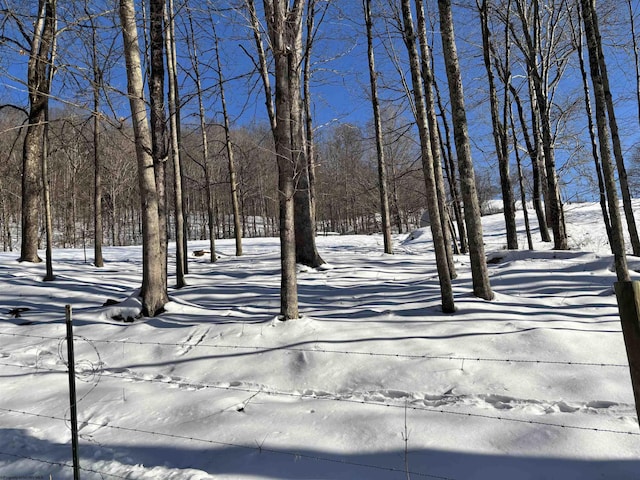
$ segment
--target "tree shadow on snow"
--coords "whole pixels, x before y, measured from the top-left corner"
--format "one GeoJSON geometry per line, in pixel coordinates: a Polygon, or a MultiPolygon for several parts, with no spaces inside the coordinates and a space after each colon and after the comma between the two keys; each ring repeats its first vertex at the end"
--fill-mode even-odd
{"type": "MultiPolygon", "coordinates": [[[[556,478],[566,480],[585,480],[605,478],[620,480],[635,480],[640,469],[640,460],[588,460],[512,455],[481,454],[463,451],[430,449],[397,449],[344,454],[309,448],[297,448],[283,449],[266,445],[233,446],[220,441],[219,446],[198,447],[198,441],[191,442],[193,447],[180,446],[181,440],[172,440],[173,445],[79,443],[81,478],[101,478],[104,473],[124,477],[148,474],[155,468],[166,468],[165,474],[177,474],[176,470],[185,470],[184,475],[191,479],[196,472],[186,470],[192,469],[206,472],[212,476],[225,475],[234,478],[256,478],[290,480],[405,480],[411,478],[498,480],[556,478]]],[[[31,436],[23,429],[1,429],[0,435],[0,475],[7,476],[39,475],[56,478],[72,478],[71,445],[55,443],[31,436]]],[[[162,469],[154,474],[163,474],[162,469]]]]}

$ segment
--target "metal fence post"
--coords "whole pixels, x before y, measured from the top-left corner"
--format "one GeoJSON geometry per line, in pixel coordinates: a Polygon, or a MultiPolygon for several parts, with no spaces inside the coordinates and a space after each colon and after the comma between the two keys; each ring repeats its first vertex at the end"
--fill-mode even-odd
{"type": "Polygon", "coordinates": [[[71,421],[73,463],[74,473],[74,480],[80,480],[79,469],[78,440],[78,430],[77,413],[76,396],[75,373],[75,368],[73,342],[72,311],[71,305],[66,305],[65,308],[66,323],[67,339],[68,366],[69,380],[70,409],[71,421]]]}

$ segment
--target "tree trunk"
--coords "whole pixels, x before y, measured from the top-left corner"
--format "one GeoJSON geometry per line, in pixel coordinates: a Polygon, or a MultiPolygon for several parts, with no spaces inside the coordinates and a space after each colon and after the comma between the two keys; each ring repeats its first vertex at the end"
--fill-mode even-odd
{"type": "Polygon", "coordinates": [[[410,0],[402,0],[403,32],[403,37],[409,56],[418,128],[421,148],[421,155],[427,195],[427,205],[430,218],[430,224],[432,233],[442,301],[442,311],[446,313],[453,313],[455,308],[450,271],[439,207],[437,189],[434,171],[434,163],[424,91],[420,60],[418,52],[416,35],[412,17],[410,0]]]}
{"type": "Polygon", "coordinates": [[[608,197],[609,212],[612,225],[612,242],[611,247],[614,258],[618,281],[630,281],[630,277],[627,264],[621,216],[620,216],[614,168],[610,148],[611,139],[607,122],[607,96],[604,78],[606,74],[602,69],[603,61],[600,57],[602,53],[601,46],[596,24],[595,7],[591,0],[581,0],[581,13],[584,24],[589,54],[589,60],[592,83],[594,88],[596,119],[601,157],[608,197]]]}
{"type": "Polygon", "coordinates": [[[171,154],[174,170],[174,206],[176,238],[176,288],[183,288],[186,284],[185,276],[186,270],[186,259],[185,236],[182,185],[182,169],[180,155],[178,86],[177,81],[177,61],[175,57],[174,18],[173,0],[169,0],[168,13],[165,8],[166,42],[166,50],[169,93],[168,102],[170,118],[170,131],[171,154]]]}
{"type": "Polygon", "coordinates": [[[640,237],[637,227],[633,210],[632,201],[623,155],[616,115],[610,87],[607,68],[601,41],[595,4],[593,0],[590,2],[591,8],[591,15],[593,19],[592,26],[595,39],[595,46],[597,51],[593,53],[597,58],[605,99],[609,123],[612,145],[618,173],[619,185],[622,198],[627,227],[634,256],[640,256],[640,237]]]}
{"type": "Polygon", "coordinates": [[[444,131],[444,135],[439,135],[441,140],[441,151],[444,157],[444,168],[448,178],[449,188],[450,194],[452,198],[454,213],[458,230],[460,249],[461,254],[468,254],[468,243],[463,211],[461,205],[461,200],[459,191],[454,158],[451,146],[450,129],[437,82],[434,76],[433,81],[433,85],[436,96],[436,100],[442,121],[442,127],[444,131]]]}
{"type": "Polygon", "coordinates": [[[133,0],[120,0],[120,16],[123,34],[124,55],[126,60],[128,91],[134,131],[141,203],[143,240],[143,275],[141,291],[143,314],[147,316],[153,316],[161,312],[168,299],[162,260],[165,254],[161,247],[161,237],[167,234],[160,227],[158,197],[154,172],[153,158],[151,154],[151,135],[148,124],[145,99],[134,5],[133,0]]]}
{"type": "MultiPolygon", "coordinates": [[[[301,95],[302,32],[301,27],[298,32],[289,32],[289,43],[292,47],[288,55],[289,67],[289,76],[288,83],[291,111],[291,144],[296,178],[294,198],[296,254],[296,261],[309,267],[316,268],[325,263],[317,251],[315,237],[316,231],[312,205],[309,175],[309,163],[307,157],[306,141],[304,127],[304,116],[303,103],[301,95]]],[[[309,55],[310,51],[304,54],[309,55]]]]}
{"type": "Polygon", "coordinates": [[[166,286],[167,266],[167,243],[168,233],[166,187],[166,167],[169,154],[168,145],[168,133],[165,106],[165,86],[164,51],[164,0],[150,0],[149,21],[149,55],[150,71],[148,80],[150,101],[150,119],[152,148],[151,152],[153,160],[157,194],[159,223],[161,231],[160,242],[162,254],[160,260],[164,278],[163,282],[166,286]]]}
{"type": "MultiPolygon", "coordinates": [[[[43,281],[52,281],[56,279],[53,272],[53,232],[50,191],[48,167],[49,161],[49,148],[50,144],[49,133],[49,109],[47,104],[45,111],[45,120],[44,127],[42,161],[42,186],[44,204],[46,241],[46,273],[43,281]]],[[[53,20],[52,29],[53,33],[51,41],[52,45],[47,72],[47,90],[50,90],[55,69],[57,38],[57,23],[56,0],[50,0],[51,16],[53,20]]],[[[75,209],[73,217],[74,233],[75,231],[75,209]]]]}
{"type": "Polygon", "coordinates": [[[214,27],[215,43],[214,47],[216,56],[218,81],[224,120],[225,144],[228,160],[228,167],[230,182],[230,195],[233,215],[236,252],[236,256],[242,256],[243,252],[242,245],[242,230],[237,187],[237,176],[231,137],[231,130],[229,116],[227,109],[223,76],[219,53],[218,38],[214,27]]]}
{"type": "MultiPolygon", "coordinates": [[[[528,130],[525,118],[524,109],[517,90],[513,85],[510,85],[510,90],[518,111],[518,116],[528,153],[532,163],[533,191],[532,200],[538,223],[542,242],[550,242],[551,238],[548,231],[545,212],[541,197],[541,184],[539,168],[540,160],[540,151],[536,126],[537,122],[535,111],[532,105],[532,124],[533,134],[536,140],[535,143],[531,141],[528,130]]],[[[510,75],[509,71],[504,75],[510,75]]]]}
{"type": "MultiPolygon", "coordinates": [[[[504,214],[507,240],[507,249],[514,250],[518,249],[517,231],[515,218],[516,214],[515,201],[510,175],[508,147],[508,140],[506,122],[500,119],[498,98],[492,66],[492,58],[495,54],[491,38],[491,32],[489,28],[489,16],[487,0],[476,1],[480,14],[484,64],[487,73],[492,127],[498,162],[504,214]]],[[[508,54],[506,61],[508,63],[508,54]]]]}
{"type": "Polygon", "coordinates": [[[513,113],[511,108],[510,113],[510,123],[512,134],[517,167],[518,177],[523,214],[525,225],[526,236],[529,250],[534,251],[534,246],[531,231],[527,205],[526,193],[524,185],[524,178],[521,159],[519,153],[515,122],[513,118],[513,113]]]}
{"type": "Polygon", "coordinates": [[[544,163],[548,193],[545,205],[549,210],[554,240],[554,248],[558,250],[568,250],[568,240],[556,171],[550,115],[550,111],[546,88],[538,68],[538,58],[540,47],[538,40],[539,34],[539,0],[533,0],[533,35],[529,30],[529,24],[521,1],[516,2],[521,20],[527,47],[526,59],[528,66],[528,74],[531,80],[539,117],[542,149],[544,156],[544,163]]]}
{"type": "MultiPolygon", "coordinates": [[[[315,268],[325,263],[317,251],[315,239],[315,226],[309,180],[309,165],[306,153],[302,100],[301,96],[300,71],[302,46],[302,17],[305,0],[295,0],[292,6],[284,5],[284,0],[264,0],[265,12],[283,9],[282,25],[276,28],[284,28],[282,41],[288,41],[287,51],[279,52],[275,51],[272,28],[275,22],[267,17],[267,25],[272,41],[271,47],[274,57],[285,56],[289,63],[286,67],[287,77],[281,76],[282,80],[286,81],[285,90],[290,98],[287,103],[289,109],[290,149],[288,156],[293,163],[291,172],[295,177],[293,188],[295,199],[294,211],[295,218],[294,225],[297,262],[315,268]]],[[[265,92],[265,102],[273,132],[278,128],[277,124],[284,112],[278,113],[277,105],[273,106],[267,61],[260,34],[260,27],[253,0],[245,0],[249,10],[254,37],[259,59],[259,68],[265,92]]],[[[279,67],[285,69],[284,63],[279,67]]]]}
{"type": "Polygon", "coordinates": [[[634,56],[636,88],[636,97],[638,120],[640,125],[640,51],[636,35],[636,27],[634,17],[634,8],[632,0],[627,0],[627,4],[629,15],[631,34],[634,56]]]}
{"type": "Polygon", "coordinates": [[[373,24],[371,16],[371,0],[364,0],[363,4],[367,33],[368,59],[370,78],[372,105],[374,118],[378,171],[378,184],[380,197],[382,228],[384,247],[384,252],[388,254],[393,254],[393,247],[391,234],[387,171],[384,154],[384,149],[382,133],[382,127],[378,94],[377,81],[377,73],[375,69],[375,59],[373,45],[373,24]]]}
{"type": "Polygon", "coordinates": [[[103,82],[102,73],[98,61],[98,36],[97,28],[88,9],[88,2],[85,2],[85,14],[89,20],[91,27],[91,54],[92,72],[93,76],[91,85],[93,98],[93,109],[92,113],[93,127],[93,145],[94,179],[93,205],[94,209],[94,265],[97,267],[104,267],[104,261],[102,252],[104,231],[103,223],[102,202],[103,189],[102,184],[102,163],[100,153],[100,117],[98,113],[100,108],[100,90],[103,82]]]}
{"type": "Polygon", "coordinates": [[[46,272],[43,281],[51,281],[55,280],[52,263],[53,233],[50,190],[48,169],[49,155],[49,117],[47,111],[44,131],[43,144],[42,167],[42,176],[45,226],[46,238],[46,255],[45,259],[46,267],[46,272]]]}
{"type": "Polygon", "coordinates": [[[594,123],[590,97],[590,92],[586,68],[584,63],[583,46],[583,32],[581,27],[578,32],[573,31],[575,43],[577,47],[584,95],[585,109],[587,115],[592,154],[594,161],[598,183],[599,199],[608,240],[611,246],[614,240],[612,235],[611,222],[608,213],[607,198],[606,200],[607,193],[598,151],[598,142],[594,123]]]}
{"type": "Polygon", "coordinates": [[[209,239],[210,257],[210,263],[214,263],[218,260],[215,250],[216,226],[215,203],[212,185],[212,174],[211,176],[208,148],[208,140],[206,124],[206,112],[205,112],[201,77],[200,70],[200,65],[195,37],[195,33],[190,9],[187,9],[188,13],[189,41],[190,53],[195,79],[196,93],[198,101],[198,116],[200,124],[201,148],[201,160],[204,173],[206,200],[207,222],[209,239]]]}
{"type": "Polygon", "coordinates": [[[427,35],[424,5],[421,0],[415,0],[418,32],[421,55],[421,72],[424,89],[424,97],[433,161],[434,177],[436,185],[437,199],[443,235],[450,275],[453,280],[457,277],[453,255],[453,240],[451,232],[448,205],[442,169],[442,160],[441,143],[437,118],[433,88],[434,77],[431,67],[431,57],[430,48],[427,41],[427,35]]]}
{"type": "Polygon", "coordinates": [[[294,198],[299,172],[295,171],[299,165],[300,145],[294,144],[298,134],[296,122],[300,121],[299,110],[299,69],[293,68],[292,55],[300,44],[302,14],[304,7],[304,0],[295,0],[291,8],[287,0],[264,0],[264,11],[271,43],[271,48],[275,63],[275,126],[273,132],[278,169],[278,189],[280,221],[281,267],[281,319],[286,320],[299,318],[297,287],[295,213],[294,198]],[[291,80],[298,88],[292,88],[291,80]],[[295,90],[298,95],[292,99],[295,90]],[[294,82],[297,75],[298,81],[294,82]]]}
{"type": "Polygon", "coordinates": [[[23,144],[22,195],[22,209],[21,213],[22,229],[20,261],[35,262],[42,261],[38,255],[39,225],[39,211],[42,189],[42,171],[43,143],[50,86],[49,81],[49,68],[55,32],[55,0],[38,0],[38,17],[34,27],[34,31],[28,65],[27,80],[30,108],[27,128],[23,144]]]}
{"type": "MultiPolygon", "coordinates": [[[[306,153],[309,182],[309,199],[311,207],[311,217],[315,227],[316,222],[316,165],[315,144],[311,103],[310,85],[311,79],[311,52],[313,45],[316,9],[317,0],[309,0],[307,12],[306,32],[306,38],[303,74],[303,92],[304,110],[306,141],[306,153]]],[[[325,12],[329,4],[325,8],[325,12]]]]}
{"type": "Polygon", "coordinates": [[[465,220],[468,236],[474,295],[487,300],[493,299],[493,294],[490,285],[484,249],[482,227],[480,211],[476,188],[475,176],[471,154],[461,77],[455,40],[450,0],[438,0],[441,33],[446,70],[449,86],[454,132],[454,137],[458,159],[462,195],[464,204],[465,220]]]}

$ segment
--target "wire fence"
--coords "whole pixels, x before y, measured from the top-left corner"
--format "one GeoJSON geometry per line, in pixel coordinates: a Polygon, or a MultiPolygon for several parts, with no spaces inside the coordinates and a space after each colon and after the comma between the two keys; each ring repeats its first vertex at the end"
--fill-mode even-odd
{"type": "MultiPolygon", "coordinates": [[[[490,362],[551,366],[614,368],[628,368],[628,365],[612,363],[593,363],[569,361],[549,361],[529,359],[492,358],[452,355],[428,355],[341,350],[320,348],[321,341],[312,348],[290,345],[279,346],[220,344],[214,343],[162,342],[100,339],[75,336],[74,339],[89,343],[98,361],[94,362],[83,360],[76,363],[76,377],[80,380],[91,384],[91,388],[76,402],[79,403],[97,387],[104,375],[132,382],[144,382],[192,388],[196,390],[207,389],[293,399],[301,401],[312,399],[324,402],[333,402],[386,408],[401,409],[427,415],[447,415],[480,419],[499,422],[508,422],[596,433],[639,437],[640,432],[542,421],[519,417],[516,411],[513,416],[484,414],[477,411],[461,411],[411,402],[406,398],[378,398],[369,391],[350,391],[346,394],[288,391],[262,386],[258,387],[226,383],[196,382],[185,379],[165,377],[157,378],[146,378],[125,370],[111,370],[103,363],[98,345],[121,345],[189,348],[239,351],[238,355],[271,353],[277,351],[284,351],[330,355],[346,355],[402,359],[490,362]]],[[[263,446],[221,441],[122,425],[106,424],[83,419],[81,424],[124,432],[225,447],[232,447],[287,456],[296,459],[305,459],[367,469],[404,474],[410,477],[452,480],[452,478],[406,469],[396,468],[309,454],[302,451],[274,449],[263,446]]],[[[55,374],[68,374],[62,347],[66,338],[0,331],[1,336],[58,342],[58,366],[49,366],[40,364],[37,357],[34,363],[0,362],[0,367],[17,368],[29,371],[34,375],[55,374]]],[[[12,452],[0,451],[0,456],[11,457],[42,463],[61,468],[74,468],[71,464],[12,452]]],[[[0,407],[1,413],[68,422],[68,418],[41,414],[36,412],[0,407]]],[[[81,471],[117,478],[129,478],[120,475],[79,467],[81,471]]]]}
{"type": "MultiPolygon", "coordinates": [[[[628,364],[601,362],[581,362],[566,360],[549,360],[506,358],[496,358],[473,356],[445,355],[415,354],[392,353],[344,350],[329,349],[317,347],[311,348],[304,348],[296,346],[277,346],[218,344],[205,343],[191,344],[184,342],[177,343],[167,342],[99,339],[82,337],[86,341],[93,344],[111,344],[141,346],[180,347],[235,350],[257,353],[264,353],[280,351],[288,351],[302,353],[318,353],[361,356],[404,359],[439,360],[485,362],[516,364],[555,365],[578,366],[592,367],[629,368],[628,364]]],[[[15,337],[33,338],[47,340],[64,340],[64,337],[54,337],[26,334],[19,334],[0,331],[0,335],[15,337]]],[[[322,344],[322,341],[316,341],[315,344],[322,344]]]]}
{"type": "MultiPolygon", "coordinates": [[[[260,445],[249,445],[205,439],[196,437],[129,427],[99,423],[85,420],[83,423],[87,425],[116,430],[131,433],[136,433],[178,440],[184,440],[225,447],[232,447],[292,457],[296,459],[304,459],[372,469],[403,474],[407,473],[413,476],[444,480],[455,480],[450,477],[439,476],[415,471],[356,462],[343,459],[318,456],[296,451],[290,451],[278,450],[260,445]]],[[[66,422],[66,418],[58,417],[31,412],[0,407],[0,411],[10,413],[66,422]]],[[[0,452],[0,454],[25,458],[61,467],[74,468],[70,464],[59,462],[54,462],[10,453],[0,452]]],[[[93,470],[80,468],[82,470],[111,475],[105,472],[97,472],[93,470]]]]}

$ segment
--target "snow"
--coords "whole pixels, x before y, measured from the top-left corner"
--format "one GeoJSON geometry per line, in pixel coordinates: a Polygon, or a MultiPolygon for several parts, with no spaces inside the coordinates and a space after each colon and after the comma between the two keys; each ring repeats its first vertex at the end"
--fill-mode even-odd
{"type": "MultiPolygon", "coordinates": [[[[430,232],[426,229],[395,237],[395,255],[383,254],[381,235],[318,237],[319,252],[330,264],[324,269],[299,269],[301,320],[279,322],[279,259],[277,239],[244,239],[245,256],[236,259],[232,240],[217,241],[220,261],[210,265],[207,256],[189,258],[188,287],[171,290],[166,312],[156,318],[142,319],[136,289],[140,287],[141,249],[136,247],[105,248],[106,267],[87,264],[83,250],[55,250],[54,282],[43,283],[44,265],[18,264],[16,253],[0,253],[0,478],[73,478],[64,312],[65,304],[73,305],[81,478],[176,479],[553,479],[637,479],[640,471],[640,436],[613,286],[615,280],[598,204],[571,204],[566,209],[571,251],[560,252],[538,242],[535,251],[506,251],[503,216],[499,214],[484,218],[486,248],[495,301],[483,301],[472,295],[468,256],[456,256],[456,314],[442,314],[430,232]],[[21,307],[30,308],[14,318],[8,311],[21,307]],[[108,298],[121,303],[103,307],[108,298]]],[[[527,248],[520,211],[520,247],[527,248]]],[[[189,250],[206,249],[205,242],[191,242],[189,250]]]]}

